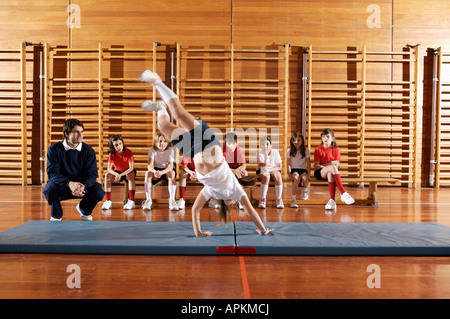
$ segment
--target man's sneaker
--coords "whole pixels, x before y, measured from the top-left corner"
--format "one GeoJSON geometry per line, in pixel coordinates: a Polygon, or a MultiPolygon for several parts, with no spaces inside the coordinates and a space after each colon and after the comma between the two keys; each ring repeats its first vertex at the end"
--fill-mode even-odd
{"type": "Polygon", "coordinates": [[[56,218],[52,217],[51,216],[50,221],[62,221],[62,218],[56,218]]]}
{"type": "Polygon", "coordinates": [[[165,109],[166,107],[164,103],[165,102],[160,101],[154,102],[149,100],[145,100],[141,105],[141,109],[145,111],[154,111],[156,112],[162,109],[165,109]]]}
{"type": "Polygon", "coordinates": [[[258,208],[264,208],[262,209],[266,208],[266,198],[261,198],[258,205],[258,208]]]}
{"type": "Polygon", "coordinates": [[[346,192],[344,192],[341,196],[341,201],[348,205],[350,205],[354,203],[356,201],[346,192]]]}
{"type": "Polygon", "coordinates": [[[112,205],[112,201],[110,200],[106,200],[103,204],[101,208],[103,210],[107,210],[111,209],[112,205]]]}
{"type": "Polygon", "coordinates": [[[284,204],[282,198],[280,198],[276,200],[276,206],[279,210],[280,209],[284,208],[284,204]]]}
{"type": "Polygon", "coordinates": [[[132,200],[128,199],[127,203],[123,206],[123,209],[130,210],[135,208],[135,202],[132,200]]]}
{"type": "Polygon", "coordinates": [[[152,208],[152,201],[150,200],[144,200],[141,204],[142,211],[143,210],[151,210],[152,208]]]}
{"type": "Polygon", "coordinates": [[[177,205],[180,210],[185,209],[185,200],[182,198],[181,198],[177,201],[177,205]]]}
{"type": "Polygon", "coordinates": [[[154,85],[159,82],[161,82],[160,76],[156,73],[149,70],[145,70],[140,76],[138,80],[141,82],[147,82],[153,85],[154,85]]]}
{"type": "Polygon", "coordinates": [[[177,200],[169,199],[169,210],[179,210],[179,208],[176,201],[177,200]]]}
{"type": "Polygon", "coordinates": [[[217,200],[213,198],[214,199],[210,199],[208,206],[211,208],[218,209],[220,209],[221,206],[219,202],[217,201],[219,200],[217,200]]]}
{"type": "Polygon", "coordinates": [[[328,210],[332,210],[336,209],[336,202],[332,199],[330,199],[325,206],[325,209],[328,210]]]}
{"type": "Polygon", "coordinates": [[[78,206],[81,204],[77,203],[79,204],[76,207],[76,208],[80,215],[82,220],[85,221],[91,221],[93,219],[92,216],[88,215],[84,215],[81,211],[80,207],[78,206]]]}
{"type": "Polygon", "coordinates": [[[296,204],[296,200],[292,199],[291,202],[290,207],[293,208],[298,208],[298,205],[296,204]]]}

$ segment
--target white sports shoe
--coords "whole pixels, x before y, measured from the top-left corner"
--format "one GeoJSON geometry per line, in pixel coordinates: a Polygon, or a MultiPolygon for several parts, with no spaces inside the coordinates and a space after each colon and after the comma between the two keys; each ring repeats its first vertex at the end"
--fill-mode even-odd
{"type": "Polygon", "coordinates": [[[218,209],[220,209],[221,205],[220,205],[219,201],[213,198],[214,199],[210,199],[208,206],[211,208],[218,209]]]}
{"type": "Polygon", "coordinates": [[[141,82],[147,82],[153,85],[154,85],[158,82],[161,82],[160,76],[156,73],[149,70],[145,70],[140,76],[138,80],[141,82]]]}
{"type": "Polygon", "coordinates": [[[93,219],[91,215],[84,215],[81,211],[80,207],[79,206],[79,202],[77,206],[76,207],[76,208],[80,215],[82,220],[85,221],[91,221],[93,219]]]}
{"type": "Polygon", "coordinates": [[[284,204],[282,198],[280,198],[276,200],[276,206],[279,210],[280,209],[284,208],[284,204]]]}
{"type": "Polygon", "coordinates": [[[135,207],[135,202],[132,200],[128,199],[127,203],[123,206],[123,209],[130,210],[130,209],[134,209],[135,207]]]}
{"type": "Polygon", "coordinates": [[[179,208],[177,204],[176,200],[169,199],[169,210],[179,210],[179,208]]]}
{"type": "Polygon", "coordinates": [[[185,200],[182,198],[181,198],[177,201],[177,205],[180,210],[185,209],[185,200]]]}
{"type": "Polygon", "coordinates": [[[266,207],[266,198],[261,198],[259,202],[258,207],[259,208],[265,209],[266,207]]]}
{"type": "Polygon", "coordinates": [[[346,192],[344,192],[341,196],[341,201],[342,201],[348,205],[350,205],[354,203],[356,201],[346,192]]]}
{"type": "Polygon", "coordinates": [[[154,111],[156,112],[162,109],[164,109],[166,108],[164,102],[160,101],[154,102],[149,100],[145,100],[141,105],[141,109],[145,111],[154,111]]]}
{"type": "Polygon", "coordinates": [[[62,218],[56,218],[52,217],[51,216],[50,221],[62,221],[62,218]]]}
{"type": "Polygon", "coordinates": [[[332,199],[330,199],[325,206],[325,209],[328,210],[332,210],[336,209],[336,202],[332,199]]]}
{"type": "Polygon", "coordinates": [[[106,200],[103,204],[101,208],[103,210],[107,210],[111,209],[112,205],[112,201],[110,200],[106,200]]]}
{"type": "Polygon", "coordinates": [[[309,190],[303,190],[302,198],[300,199],[305,200],[307,200],[309,198],[308,191],[309,190]]]}
{"type": "Polygon", "coordinates": [[[290,207],[293,208],[298,208],[298,205],[296,204],[296,200],[292,199],[291,202],[290,207]]]}
{"type": "Polygon", "coordinates": [[[152,208],[152,201],[150,200],[144,200],[141,204],[142,211],[143,210],[151,210],[152,208]]]}

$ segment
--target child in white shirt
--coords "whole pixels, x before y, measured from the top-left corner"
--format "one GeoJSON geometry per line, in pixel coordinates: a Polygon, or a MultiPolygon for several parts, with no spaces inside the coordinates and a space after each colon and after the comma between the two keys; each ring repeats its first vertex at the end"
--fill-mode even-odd
{"type": "Polygon", "coordinates": [[[219,216],[219,224],[222,222],[226,223],[232,214],[232,210],[240,199],[245,210],[257,227],[257,232],[261,234],[268,234],[273,230],[265,227],[258,214],[252,206],[248,197],[229,167],[223,155],[223,150],[216,136],[204,121],[196,118],[185,110],[176,94],[162,82],[158,74],[147,70],[141,74],[139,80],[153,85],[161,96],[164,102],[144,101],[140,107],[144,110],[157,112],[158,129],[186,156],[194,160],[197,178],[205,187],[197,197],[192,207],[192,220],[194,232],[197,237],[203,237],[212,235],[211,231],[202,231],[200,224],[200,212],[211,195],[222,201],[221,210],[219,216]],[[170,109],[172,115],[181,127],[171,122],[166,107],[170,109]]]}
{"type": "Polygon", "coordinates": [[[170,143],[166,139],[162,133],[157,133],[154,139],[154,146],[150,148],[148,156],[149,160],[148,169],[145,175],[144,187],[145,185],[146,200],[141,204],[142,209],[152,209],[152,186],[163,180],[167,181],[169,193],[169,210],[179,210],[175,199],[176,191],[176,172],[174,164],[175,159],[173,147],[170,147],[170,143]]]}
{"type": "Polygon", "coordinates": [[[271,140],[267,135],[260,140],[260,149],[257,155],[257,163],[258,167],[256,173],[261,182],[261,197],[258,206],[260,208],[266,208],[266,198],[269,186],[270,179],[274,180],[275,184],[276,198],[276,205],[278,209],[284,208],[283,199],[282,201],[283,183],[281,174],[282,164],[281,156],[278,151],[272,148],[271,140]]]}

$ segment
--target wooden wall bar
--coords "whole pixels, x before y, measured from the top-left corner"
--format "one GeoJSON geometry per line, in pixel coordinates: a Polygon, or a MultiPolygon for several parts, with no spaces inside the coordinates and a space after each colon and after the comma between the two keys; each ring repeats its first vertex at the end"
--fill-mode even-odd
{"type": "MultiPolygon", "coordinates": [[[[310,46],[317,51],[351,51],[353,47],[359,50],[365,45],[367,52],[393,52],[402,51],[406,44],[415,45],[421,43],[418,52],[417,83],[423,83],[429,61],[424,59],[428,48],[436,48],[450,45],[450,25],[448,21],[450,6],[446,0],[434,0],[432,6],[420,0],[334,1],[288,0],[284,1],[266,0],[204,0],[192,2],[182,1],[131,0],[126,2],[118,0],[39,0],[12,1],[2,4],[2,17],[0,21],[0,48],[17,50],[23,40],[69,49],[98,49],[99,42],[105,48],[142,48],[151,49],[156,40],[164,45],[173,46],[209,48],[213,46],[229,47],[232,43],[236,48],[267,49],[268,43],[277,46],[290,42],[292,51],[289,68],[290,107],[289,112],[291,130],[301,129],[303,94],[299,90],[302,86],[303,59],[299,59],[296,50],[310,46]]],[[[28,136],[33,135],[32,143],[28,140],[27,183],[39,183],[39,155],[39,145],[35,144],[36,126],[40,119],[36,101],[38,88],[35,84],[39,66],[34,63],[27,63],[27,103],[28,136]]],[[[418,163],[413,167],[418,178],[408,186],[427,186],[429,177],[426,170],[420,169],[430,152],[428,141],[423,141],[422,136],[430,136],[424,131],[422,119],[429,118],[431,89],[420,84],[414,94],[417,101],[416,123],[418,130],[414,146],[417,150],[418,163]]],[[[112,69],[98,70],[94,61],[71,61],[71,77],[76,78],[98,78],[99,70],[103,74],[102,79],[120,77],[113,74],[122,68],[128,77],[134,77],[148,61],[136,64],[125,62],[124,67],[112,63],[112,69]]],[[[384,81],[383,76],[389,72],[392,76],[397,73],[396,66],[382,66],[378,62],[374,68],[367,62],[368,81],[384,81]]],[[[20,80],[20,71],[12,61],[0,69],[0,79],[20,80]]],[[[118,101],[114,100],[120,88],[113,87],[112,95],[104,96],[102,103],[105,112],[118,101]]],[[[322,68],[323,76],[339,73],[340,65],[335,68],[322,68]]],[[[1,114],[9,114],[10,108],[3,98],[0,103],[1,114]]],[[[109,128],[102,127],[104,139],[111,132],[109,128]]],[[[166,65],[161,65],[159,70],[164,70],[166,77],[169,73],[166,65]]],[[[250,62],[248,68],[255,70],[260,66],[250,62]]],[[[102,82],[103,88],[109,90],[110,83],[102,82]]],[[[72,100],[72,104],[85,100],[80,97],[72,100]]],[[[99,93],[98,84],[90,93],[99,93]]],[[[0,139],[7,139],[7,134],[2,131],[0,139]]],[[[1,175],[2,182],[9,183],[8,178],[1,175]]],[[[97,137],[96,147],[101,147],[97,137]]],[[[145,96],[152,98],[151,92],[145,96]]]]}

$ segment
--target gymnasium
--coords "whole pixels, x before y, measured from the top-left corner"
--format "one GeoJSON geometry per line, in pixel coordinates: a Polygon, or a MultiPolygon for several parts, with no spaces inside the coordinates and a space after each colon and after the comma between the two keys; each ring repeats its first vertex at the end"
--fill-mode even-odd
{"type": "MultiPolygon", "coordinates": [[[[446,0],[423,1],[413,0],[342,1],[338,0],[200,0],[196,1],[116,0],[1,0],[0,27],[0,299],[123,299],[178,300],[173,314],[222,314],[227,309],[246,317],[249,311],[276,316],[273,300],[323,299],[450,299],[450,22],[450,3],[446,0]],[[157,87],[138,79],[145,70],[153,70],[178,98],[186,111],[207,123],[225,148],[227,132],[237,133],[237,144],[243,151],[248,176],[240,184],[263,224],[274,231],[262,236],[245,210],[235,206],[231,222],[218,226],[220,203],[207,202],[199,214],[203,231],[213,232],[211,236],[196,237],[192,209],[204,186],[198,181],[188,181],[183,191],[186,207],[173,209],[170,198],[181,199],[182,154],[174,147],[176,182],[163,181],[151,186],[152,209],[141,209],[148,197],[146,175],[149,163],[149,150],[156,145],[159,113],[142,111],[143,101],[158,102],[163,98],[157,87]],[[103,197],[86,219],[76,197],[61,202],[62,220],[54,220],[44,190],[50,179],[47,172],[49,147],[64,140],[63,125],[70,118],[83,122],[83,145],[89,145],[95,152],[98,176],[96,182],[105,189],[105,176],[109,171],[109,139],[118,134],[134,155],[135,185],[125,180],[110,187],[111,208],[105,209],[103,197]],[[338,179],[354,201],[347,206],[337,190],[335,204],[330,210],[331,182],[315,178],[315,151],[322,143],[322,130],[331,129],[340,152],[338,179]],[[302,182],[294,192],[287,155],[293,133],[300,133],[311,158],[307,164],[308,190],[302,182]],[[280,152],[280,183],[271,181],[266,188],[258,174],[261,140],[270,137],[272,151],[280,152]],[[125,207],[131,197],[134,205],[125,207]]],[[[181,127],[171,112],[171,122],[181,127]]]]}

